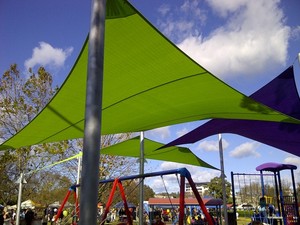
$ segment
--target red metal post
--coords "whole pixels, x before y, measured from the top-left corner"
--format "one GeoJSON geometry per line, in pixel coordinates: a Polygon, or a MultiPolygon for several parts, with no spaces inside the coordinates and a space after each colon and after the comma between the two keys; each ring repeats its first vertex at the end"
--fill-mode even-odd
{"type": "Polygon", "coordinates": [[[180,176],[180,197],[179,204],[180,202],[179,211],[179,225],[183,225],[184,223],[184,217],[185,201],[184,203],[185,195],[185,176],[181,175],[180,176]]]}
{"type": "Polygon", "coordinates": [[[132,215],[130,211],[129,210],[128,205],[127,203],[125,194],[124,189],[122,185],[121,181],[119,181],[118,184],[120,191],[120,193],[124,203],[124,206],[127,217],[127,223],[130,225],[132,225],[133,221],[132,220],[132,215]]]}
{"type": "Polygon", "coordinates": [[[63,202],[60,207],[55,218],[55,223],[57,221],[60,216],[65,204],[67,201],[69,197],[72,190],[70,189],[69,189],[63,201],[63,202]]]}

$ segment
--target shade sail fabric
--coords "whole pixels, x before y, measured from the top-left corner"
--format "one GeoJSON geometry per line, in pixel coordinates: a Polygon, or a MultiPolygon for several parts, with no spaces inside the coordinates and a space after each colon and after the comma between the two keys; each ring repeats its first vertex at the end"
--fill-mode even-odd
{"type": "MultiPolygon", "coordinates": [[[[147,138],[144,138],[144,158],[148,159],[157,160],[167,161],[191,165],[213,169],[218,169],[213,166],[207,163],[196,156],[190,149],[185,147],[171,146],[164,149],[160,151],[155,151],[164,145],[164,144],[151,140],[147,138]]],[[[127,140],[101,149],[101,154],[108,155],[118,156],[133,157],[140,158],[140,137],[138,136],[127,140]]],[[[52,164],[31,172],[32,173],[49,168],[54,166],[77,158],[82,156],[82,152],[76,155],[52,164]]]]}
{"type": "MultiPolygon", "coordinates": [[[[196,142],[209,136],[220,133],[231,133],[240,135],[260,142],[288,152],[297,156],[300,156],[299,145],[300,147],[300,126],[297,124],[284,123],[284,122],[279,123],[267,121],[232,120],[228,119],[213,119],[183,136],[167,144],[166,146],[178,145],[196,142]]],[[[251,97],[277,110],[296,118],[300,118],[300,103],[294,77],[294,71],[292,66],[291,66],[281,74],[266,85],[250,96],[251,97]]]]}
{"type": "MultiPolygon", "coordinates": [[[[106,4],[105,40],[104,47],[104,67],[102,113],[101,134],[107,134],[144,131],[169,125],[204,119],[215,118],[244,119],[299,123],[298,120],[282,114],[247,97],[218,79],[180,50],[156,29],[126,0],[108,0],[106,4]]],[[[63,140],[79,138],[83,137],[85,106],[88,54],[88,42],[86,41],[76,62],[60,90],[40,114],[24,128],[11,138],[6,141],[0,146],[0,150],[16,148],[49,142],[55,142],[63,140]]]]}
{"type": "MultiPolygon", "coordinates": [[[[144,139],[144,157],[148,159],[167,161],[180,163],[197,166],[209,168],[213,169],[217,169],[202,160],[195,155],[189,148],[173,146],[166,148],[161,151],[156,151],[158,148],[163,146],[164,144],[145,138],[144,139]]],[[[140,158],[140,136],[133,138],[117,144],[101,149],[101,154],[122,156],[135,157],[140,158]]]]}

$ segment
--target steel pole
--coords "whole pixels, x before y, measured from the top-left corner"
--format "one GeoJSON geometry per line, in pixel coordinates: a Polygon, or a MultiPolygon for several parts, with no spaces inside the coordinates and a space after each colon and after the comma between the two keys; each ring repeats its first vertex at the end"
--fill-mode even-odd
{"type": "Polygon", "coordinates": [[[222,136],[223,135],[219,134],[219,148],[220,160],[221,174],[222,186],[223,204],[224,219],[225,225],[228,225],[228,221],[227,206],[226,190],[225,177],[224,168],[223,151],[222,140],[222,136]]]}
{"type": "Polygon", "coordinates": [[[79,225],[97,225],[97,204],[98,194],[99,172],[99,168],[101,133],[102,100],[103,80],[104,52],[104,36],[105,24],[106,0],[93,0],[92,5],[91,24],[89,36],[88,68],[86,94],[85,117],[83,147],[81,186],[80,195],[80,214],[79,225]]]}
{"type": "MultiPolygon", "coordinates": [[[[143,203],[144,199],[144,178],[140,178],[139,195],[139,225],[143,225],[143,217],[144,207],[143,203]]],[[[144,174],[144,132],[141,132],[140,135],[140,170],[139,174],[142,175],[144,174]]]]}
{"type": "Polygon", "coordinates": [[[16,225],[19,225],[20,223],[20,214],[21,206],[22,190],[23,178],[24,174],[22,173],[20,174],[19,183],[19,187],[18,198],[17,205],[16,220],[16,225]]]}

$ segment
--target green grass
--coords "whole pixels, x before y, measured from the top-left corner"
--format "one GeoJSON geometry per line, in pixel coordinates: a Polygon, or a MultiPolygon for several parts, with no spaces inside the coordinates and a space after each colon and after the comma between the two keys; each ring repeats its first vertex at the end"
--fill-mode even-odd
{"type": "Polygon", "coordinates": [[[237,220],[237,225],[247,225],[251,222],[251,218],[247,217],[239,217],[237,220]]]}

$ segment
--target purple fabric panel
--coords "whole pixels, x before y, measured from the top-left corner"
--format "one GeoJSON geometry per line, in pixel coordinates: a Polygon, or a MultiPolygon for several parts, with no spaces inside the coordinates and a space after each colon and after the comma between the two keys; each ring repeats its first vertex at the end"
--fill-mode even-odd
{"type": "Polygon", "coordinates": [[[300,156],[300,152],[299,148],[300,144],[300,127],[296,124],[280,123],[260,121],[240,120],[235,121],[233,120],[217,120],[215,119],[197,128],[189,133],[167,144],[167,146],[177,145],[189,143],[193,143],[200,140],[212,135],[219,133],[231,133],[240,135],[277,148],[298,156],[300,156]]]}
{"type": "Polygon", "coordinates": [[[249,96],[255,100],[264,104],[276,110],[296,118],[300,120],[300,104],[299,97],[294,77],[293,67],[291,66],[286,70],[267,84],[251,95],[249,96]]]}
{"type": "MultiPolygon", "coordinates": [[[[295,155],[300,156],[299,146],[300,142],[300,126],[296,124],[271,122],[263,121],[214,119],[213,119],[181,137],[165,145],[164,147],[192,143],[198,141],[212,135],[220,133],[231,133],[240,135],[280,149],[295,155]]],[[[293,67],[289,67],[289,68],[266,85],[250,96],[254,99],[272,108],[299,119],[300,117],[300,102],[294,78],[293,67]]]]}

